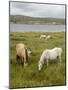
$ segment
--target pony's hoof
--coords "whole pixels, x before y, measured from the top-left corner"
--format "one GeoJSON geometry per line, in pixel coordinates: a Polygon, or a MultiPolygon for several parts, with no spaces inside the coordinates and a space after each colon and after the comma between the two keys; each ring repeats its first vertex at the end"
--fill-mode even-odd
{"type": "Polygon", "coordinates": [[[25,67],[29,64],[24,64],[24,68],[25,67]]]}

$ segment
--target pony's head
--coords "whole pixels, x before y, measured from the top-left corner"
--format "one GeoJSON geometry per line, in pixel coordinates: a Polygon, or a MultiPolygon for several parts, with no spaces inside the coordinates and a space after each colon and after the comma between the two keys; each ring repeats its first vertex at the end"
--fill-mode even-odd
{"type": "Polygon", "coordinates": [[[30,49],[29,51],[28,49],[28,55],[30,58],[31,53],[30,49]]]}
{"type": "Polygon", "coordinates": [[[40,71],[42,67],[42,64],[39,60],[38,67],[39,72],[40,71]]]}

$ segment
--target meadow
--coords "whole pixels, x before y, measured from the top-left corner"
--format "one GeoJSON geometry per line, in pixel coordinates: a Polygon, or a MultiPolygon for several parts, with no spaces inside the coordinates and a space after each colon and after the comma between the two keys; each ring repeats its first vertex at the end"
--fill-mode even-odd
{"type": "Polygon", "coordinates": [[[9,50],[10,56],[9,55],[10,61],[10,66],[9,64],[10,69],[9,74],[10,78],[9,82],[10,86],[10,88],[23,88],[27,87],[25,88],[30,87],[41,87],[45,86],[43,87],[50,86],[57,86],[66,85],[66,58],[65,58],[66,56],[65,51],[66,53],[65,48],[65,33],[63,32],[21,32],[23,33],[15,32],[10,32],[10,39],[9,37],[10,42],[9,45],[10,43],[9,47],[10,51],[9,50]],[[60,64],[55,61],[54,60],[49,62],[49,66],[47,67],[46,68],[46,63],[41,70],[42,71],[38,71],[38,62],[42,53],[44,49],[49,48],[53,48],[55,47],[61,47],[63,51],[62,54],[62,62],[60,64]],[[27,48],[31,50],[31,52],[32,52],[30,57],[29,58],[29,63],[27,67],[24,67],[21,63],[17,64],[16,61],[16,52],[15,48],[17,43],[24,43],[27,47],[27,48]],[[47,41],[43,39],[41,39],[39,38],[41,34],[50,35],[53,37],[51,38],[47,41]]]}

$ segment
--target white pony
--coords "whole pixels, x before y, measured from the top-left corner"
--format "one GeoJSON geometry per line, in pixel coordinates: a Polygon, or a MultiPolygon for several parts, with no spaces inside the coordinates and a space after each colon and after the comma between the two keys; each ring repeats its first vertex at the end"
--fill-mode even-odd
{"type": "Polygon", "coordinates": [[[59,59],[60,63],[61,61],[61,57],[62,49],[57,47],[56,48],[50,49],[48,49],[44,50],[40,58],[40,60],[38,64],[38,68],[40,71],[42,67],[45,61],[46,61],[48,67],[48,64],[49,60],[58,59],[59,59]]]}
{"type": "Polygon", "coordinates": [[[40,39],[45,39],[46,37],[46,35],[42,35],[41,34],[40,39]]]}
{"type": "Polygon", "coordinates": [[[21,60],[23,64],[24,61],[24,65],[25,67],[28,63],[28,51],[25,45],[21,43],[20,43],[16,45],[16,58],[17,62],[21,60]]]}

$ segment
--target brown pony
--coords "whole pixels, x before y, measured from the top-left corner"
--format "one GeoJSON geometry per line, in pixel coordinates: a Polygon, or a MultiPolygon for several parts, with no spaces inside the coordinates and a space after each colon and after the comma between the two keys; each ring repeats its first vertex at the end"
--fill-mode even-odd
{"type": "Polygon", "coordinates": [[[27,49],[25,45],[21,43],[20,43],[16,45],[16,60],[18,63],[21,59],[22,63],[24,63],[24,65],[25,67],[28,63],[28,53],[27,49]]]}

